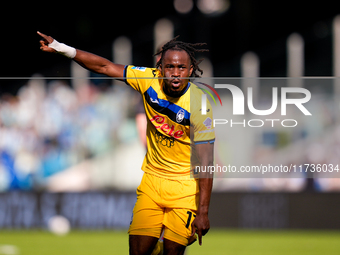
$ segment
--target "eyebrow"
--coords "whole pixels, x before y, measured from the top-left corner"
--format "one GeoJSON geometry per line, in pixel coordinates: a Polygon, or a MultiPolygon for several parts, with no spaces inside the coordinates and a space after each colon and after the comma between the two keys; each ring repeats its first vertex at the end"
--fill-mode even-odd
{"type": "Polygon", "coordinates": [[[179,64],[167,63],[165,66],[174,66],[185,67],[188,65],[184,64],[181,63],[179,64]]]}

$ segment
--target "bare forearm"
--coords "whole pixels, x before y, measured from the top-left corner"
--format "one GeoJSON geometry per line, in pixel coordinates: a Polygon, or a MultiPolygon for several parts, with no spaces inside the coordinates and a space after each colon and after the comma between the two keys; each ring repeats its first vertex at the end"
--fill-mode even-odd
{"type": "Polygon", "coordinates": [[[201,213],[208,213],[209,206],[213,183],[213,174],[212,172],[208,170],[213,164],[213,151],[214,145],[209,143],[205,144],[203,144],[197,145],[196,149],[197,149],[198,156],[201,162],[200,163],[203,168],[207,169],[207,171],[199,173],[199,195],[198,214],[201,213]]]}
{"type": "MultiPolygon", "coordinates": [[[[191,225],[192,229],[192,235],[197,232],[199,239],[199,244],[202,245],[202,237],[210,230],[210,225],[208,215],[211,194],[212,190],[213,182],[213,176],[209,171],[204,172],[206,173],[200,172],[199,174],[199,178],[198,182],[199,186],[199,199],[196,217],[191,225]]],[[[201,166],[208,168],[208,166],[213,166],[213,144],[209,143],[203,144],[196,145],[197,154],[200,161],[201,166]]]]}
{"type": "Polygon", "coordinates": [[[76,51],[77,51],[76,55],[74,58],[75,61],[82,66],[87,69],[94,72],[107,75],[113,77],[123,77],[124,67],[123,65],[115,64],[105,58],[99,56],[88,52],[77,49],[76,51]]]}
{"type": "Polygon", "coordinates": [[[211,194],[212,190],[213,182],[213,178],[200,178],[199,181],[199,192],[200,190],[199,197],[199,202],[197,214],[208,214],[209,207],[211,194]]]}

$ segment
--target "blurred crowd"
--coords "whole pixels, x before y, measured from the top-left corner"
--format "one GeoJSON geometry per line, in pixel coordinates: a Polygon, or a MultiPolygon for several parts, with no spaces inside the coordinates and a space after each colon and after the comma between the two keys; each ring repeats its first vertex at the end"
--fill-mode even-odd
{"type": "MultiPolygon", "coordinates": [[[[46,82],[41,76],[31,80],[17,92],[17,96],[6,94],[1,95],[0,102],[0,191],[20,189],[21,190],[41,189],[45,188],[47,178],[85,160],[112,150],[116,143],[121,143],[129,140],[131,135],[136,136],[133,132],[119,132],[119,128],[130,112],[125,94],[130,92],[120,86],[94,86],[85,81],[83,85],[72,89],[67,80],[50,81],[46,82]]],[[[129,100],[130,105],[134,100],[129,100]]]]}

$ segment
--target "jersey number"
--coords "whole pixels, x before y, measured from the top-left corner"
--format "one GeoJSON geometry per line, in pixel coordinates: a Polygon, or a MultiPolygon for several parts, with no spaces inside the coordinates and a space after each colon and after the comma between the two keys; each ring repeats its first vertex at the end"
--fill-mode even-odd
{"type": "Polygon", "coordinates": [[[192,216],[194,216],[194,218],[197,216],[190,211],[187,211],[188,217],[187,223],[186,224],[186,228],[189,228],[192,216]]]}

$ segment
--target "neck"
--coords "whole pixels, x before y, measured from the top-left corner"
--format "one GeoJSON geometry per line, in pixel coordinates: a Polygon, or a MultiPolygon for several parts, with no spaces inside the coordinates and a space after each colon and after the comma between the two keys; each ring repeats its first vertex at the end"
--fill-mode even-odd
{"type": "Polygon", "coordinates": [[[172,97],[176,98],[182,96],[187,89],[189,85],[189,81],[186,86],[180,91],[179,92],[175,92],[169,91],[167,87],[165,85],[163,88],[164,93],[169,96],[172,97]]]}

